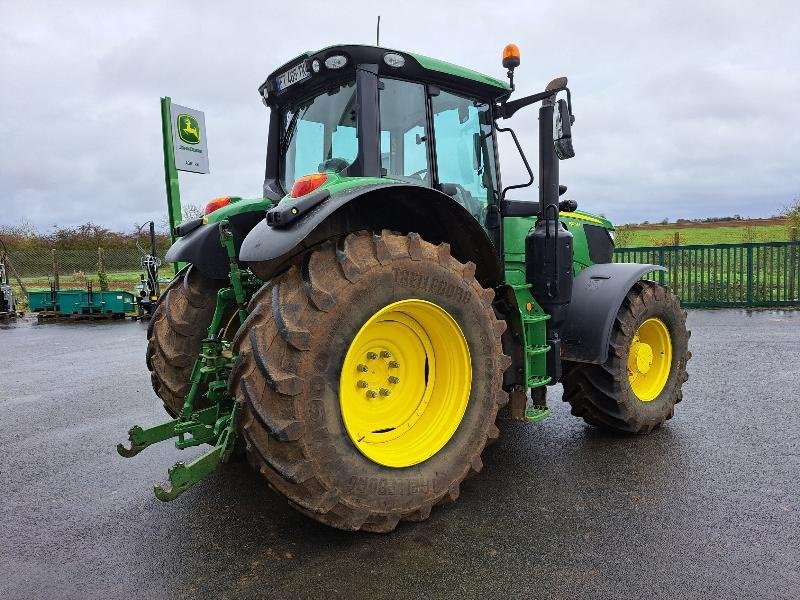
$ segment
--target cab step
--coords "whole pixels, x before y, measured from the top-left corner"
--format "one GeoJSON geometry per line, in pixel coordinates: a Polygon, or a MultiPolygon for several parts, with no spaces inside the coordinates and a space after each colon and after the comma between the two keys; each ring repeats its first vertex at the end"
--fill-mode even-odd
{"type": "Polygon", "coordinates": [[[541,422],[548,417],[551,416],[551,412],[549,408],[545,406],[528,406],[525,411],[525,419],[530,422],[535,423],[541,422]]]}

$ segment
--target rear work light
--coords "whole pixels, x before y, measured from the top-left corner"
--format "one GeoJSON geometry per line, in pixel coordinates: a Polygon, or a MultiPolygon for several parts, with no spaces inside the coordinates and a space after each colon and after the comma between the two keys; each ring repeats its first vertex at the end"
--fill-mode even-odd
{"type": "Polygon", "coordinates": [[[294,182],[290,194],[291,198],[297,198],[305,195],[315,190],[325,183],[328,176],[324,173],[313,173],[301,177],[294,182]]]}
{"type": "Polygon", "coordinates": [[[231,203],[231,197],[218,197],[208,202],[204,210],[204,215],[207,215],[231,203]]]}

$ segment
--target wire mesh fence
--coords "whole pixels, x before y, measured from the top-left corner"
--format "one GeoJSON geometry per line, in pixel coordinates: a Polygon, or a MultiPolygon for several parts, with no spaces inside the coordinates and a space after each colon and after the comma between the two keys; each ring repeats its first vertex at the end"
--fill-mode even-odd
{"type": "MultiPolygon", "coordinates": [[[[95,290],[107,289],[136,292],[141,282],[142,266],[142,254],[136,246],[119,248],[73,249],[10,249],[0,257],[6,265],[10,284],[22,311],[28,307],[25,298],[27,291],[49,290],[54,285],[60,290],[77,289],[86,289],[90,283],[95,290]]],[[[173,272],[171,265],[163,264],[159,271],[159,278],[170,278],[173,272]]],[[[163,262],[163,250],[158,258],[163,262]]]]}
{"type": "MultiPolygon", "coordinates": [[[[686,307],[767,306],[800,305],[800,242],[784,242],[621,248],[615,249],[615,261],[658,264],[667,267],[667,272],[651,273],[648,278],[672,287],[686,307]]],[[[11,286],[22,310],[26,309],[25,295],[27,291],[48,290],[54,284],[60,289],[85,289],[89,283],[96,289],[123,290],[136,293],[143,271],[141,263],[142,253],[135,245],[127,247],[84,249],[10,249],[0,257],[5,262],[11,286]]],[[[171,265],[163,264],[159,271],[159,278],[168,279],[173,275],[171,265]]],[[[165,249],[159,248],[159,259],[163,262],[165,249]]]]}

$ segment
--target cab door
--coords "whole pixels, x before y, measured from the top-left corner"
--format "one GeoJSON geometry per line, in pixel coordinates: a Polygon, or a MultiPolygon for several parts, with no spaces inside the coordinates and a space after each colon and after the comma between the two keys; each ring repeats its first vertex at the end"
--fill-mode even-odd
{"type": "Polygon", "coordinates": [[[486,228],[487,206],[496,202],[497,182],[494,145],[491,122],[491,106],[485,103],[444,91],[431,97],[431,102],[437,187],[460,203],[486,228]]]}

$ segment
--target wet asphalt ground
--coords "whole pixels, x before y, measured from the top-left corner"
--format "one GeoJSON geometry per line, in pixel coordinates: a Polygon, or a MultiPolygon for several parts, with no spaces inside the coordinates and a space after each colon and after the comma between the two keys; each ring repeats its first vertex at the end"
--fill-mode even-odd
{"type": "Polygon", "coordinates": [[[707,311],[690,313],[692,359],[682,405],[667,426],[646,437],[616,436],[596,431],[570,415],[557,386],[549,394],[554,416],[537,425],[505,422],[502,439],[486,453],[483,473],[463,485],[461,499],[420,524],[403,524],[390,535],[347,533],[320,526],[294,511],[242,463],[226,466],[170,504],[155,500],[151,487],[175,460],[191,458],[198,450],[177,451],[167,442],[125,461],[114,450],[132,423],[153,424],[164,418],[144,365],[145,325],[129,322],[34,325],[28,321],[0,331],[0,598],[461,598],[800,598],[800,312],[707,311]]]}

